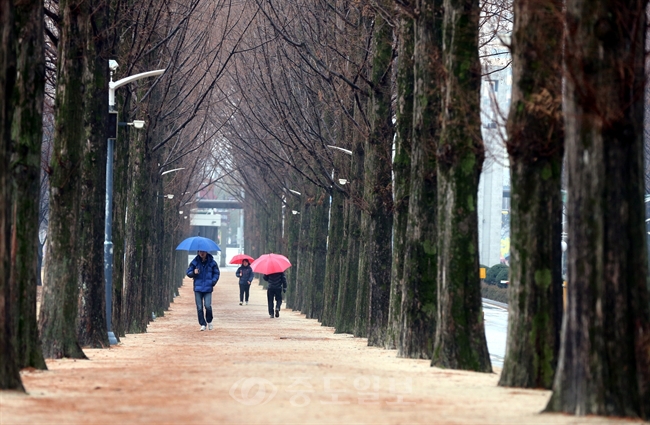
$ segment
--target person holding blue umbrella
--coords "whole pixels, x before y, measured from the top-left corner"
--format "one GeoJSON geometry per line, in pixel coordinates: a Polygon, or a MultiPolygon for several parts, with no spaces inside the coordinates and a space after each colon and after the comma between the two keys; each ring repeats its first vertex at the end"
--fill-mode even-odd
{"type": "Polygon", "coordinates": [[[213,288],[218,282],[220,275],[220,271],[216,262],[213,257],[207,250],[220,250],[217,244],[211,240],[206,238],[194,237],[191,243],[187,243],[188,240],[183,241],[177,248],[177,250],[192,249],[197,249],[198,253],[189,265],[185,275],[194,280],[194,285],[195,299],[200,327],[200,331],[205,331],[207,326],[208,330],[213,330],[213,314],[211,304],[213,288]]]}

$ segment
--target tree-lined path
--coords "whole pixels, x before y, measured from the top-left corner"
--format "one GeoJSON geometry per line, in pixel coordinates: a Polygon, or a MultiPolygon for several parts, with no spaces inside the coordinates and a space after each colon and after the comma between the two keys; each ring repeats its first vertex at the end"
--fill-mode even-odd
{"type": "MultiPolygon", "coordinates": [[[[169,311],[149,325],[146,333],[126,335],[120,344],[109,349],[85,349],[88,360],[47,360],[48,371],[22,370],[21,376],[28,394],[9,391],[0,392],[0,424],[142,423],[225,424],[393,423],[442,424],[549,424],[615,424],[622,420],[539,413],[546,405],[551,392],[498,387],[499,371],[489,374],[431,368],[429,361],[397,358],[396,351],[367,346],[367,339],[344,334],[334,334],[332,329],[291,310],[282,310],[280,319],[269,319],[266,309],[266,292],[255,283],[248,306],[239,306],[237,281],[232,267],[222,268],[222,277],[214,293],[215,330],[200,332],[197,323],[191,282],[186,280],[169,311]]],[[[642,423],[626,419],[625,423],[642,423]]]]}

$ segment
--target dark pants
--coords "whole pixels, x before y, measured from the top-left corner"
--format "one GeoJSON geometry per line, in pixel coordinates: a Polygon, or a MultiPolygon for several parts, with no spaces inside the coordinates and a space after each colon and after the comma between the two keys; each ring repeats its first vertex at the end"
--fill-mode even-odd
{"type": "Polygon", "coordinates": [[[195,291],[195,301],[197,309],[198,319],[200,325],[205,326],[213,321],[213,316],[211,304],[212,292],[199,292],[195,291]],[[205,307],[205,318],[204,315],[204,305],[205,307]]]}
{"type": "Polygon", "coordinates": [[[243,284],[239,284],[240,291],[240,302],[244,301],[248,302],[249,296],[250,285],[247,283],[243,284]],[[245,294],[245,298],[244,300],[244,296],[245,294]]]}
{"type": "Polygon", "coordinates": [[[269,315],[274,315],[274,305],[273,303],[274,297],[276,302],[275,310],[279,310],[282,303],[282,288],[274,289],[269,288],[267,291],[267,296],[269,315]]]}

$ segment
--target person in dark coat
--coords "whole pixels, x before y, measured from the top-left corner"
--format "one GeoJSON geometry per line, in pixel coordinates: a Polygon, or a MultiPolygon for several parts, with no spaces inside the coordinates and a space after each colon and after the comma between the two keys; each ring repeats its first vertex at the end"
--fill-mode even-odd
{"type": "Polygon", "coordinates": [[[189,265],[187,270],[186,275],[194,280],[194,285],[195,299],[200,327],[200,331],[204,331],[207,325],[209,331],[213,329],[212,321],[213,315],[211,304],[213,288],[218,282],[220,275],[220,271],[217,264],[212,255],[204,251],[198,251],[198,254],[189,265]],[[205,309],[205,317],[204,314],[204,307],[205,309]]]}
{"type": "Polygon", "coordinates": [[[268,282],[267,291],[268,310],[269,312],[270,318],[279,317],[279,313],[282,300],[282,294],[286,292],[287,284],[286,278],[284,272],[279,272],[266,275],[263,275],[263,279],[268,282]],[[274,297],[275,299],[275,311],[274,308],[274,297]]]}
{"type": "Polygon", "coordinates": [[[254,277],[254,273],[251,268],[248,260],[243,259],[241,265],[237,270],[236,275],[239,279],[240,296],[240,300],[239,305],[242,305],[245,300],[246,306],[248,303],[250,286],[254,277]]]}

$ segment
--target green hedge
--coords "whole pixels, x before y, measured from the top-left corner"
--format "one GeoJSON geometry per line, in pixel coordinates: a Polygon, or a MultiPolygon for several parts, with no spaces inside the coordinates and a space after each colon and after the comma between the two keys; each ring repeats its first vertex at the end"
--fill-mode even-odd
{"type": "Polygon", "coordinates": [[[500,288],[494,285],[490,285],[483,283],[481,285],[481,294],[483,298],[486,298],[491,300],[500,302],[508,304],[508,288],[500,288]]]}
{"type": "Polygon", "coordinates": [[[510,268],[506,267],[505,268],[501,268],[501,269],[498,273],[496,279],[496,283],[499,287],[501,285],[500,281],[509,281],[509,269],[510,268]]]}
{"type": "Polygon", "coordinates": [[[501,264],[496,264],[489,268],[486,273],[485,283],[492,285],[496,285],[502,280],[508,280],[508,266],[501,264]],[[505,278],[500,278],[505,275],[505,278]]]}

